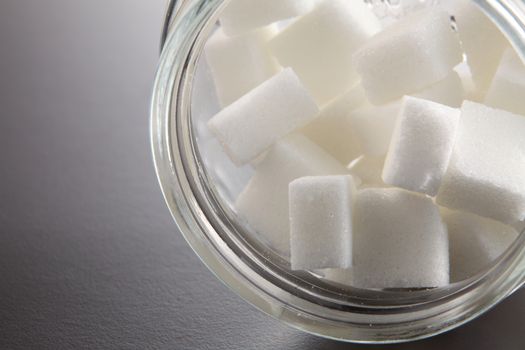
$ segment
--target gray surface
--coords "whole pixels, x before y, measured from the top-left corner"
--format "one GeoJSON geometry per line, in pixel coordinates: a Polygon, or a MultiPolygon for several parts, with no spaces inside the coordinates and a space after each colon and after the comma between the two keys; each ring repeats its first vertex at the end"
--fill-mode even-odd
{"type": "MultiPolygon", "coordinates": [[[[0,162],[0,349],[336,349],[353,349],[362,347],[322,340],[293,330],[253,309],[214,278],[197,259],[178,233],[165,207],[156,183],[149,152],[147,129],[148,100],[157,58],[157,46],[164,1],[129,0],[0,0],[0,162]]],[[[431,340],[390,348],[398,349],[523,349],[525,345],[525,295],[522,291],[482,318],[458,330],[431,340]]]]}

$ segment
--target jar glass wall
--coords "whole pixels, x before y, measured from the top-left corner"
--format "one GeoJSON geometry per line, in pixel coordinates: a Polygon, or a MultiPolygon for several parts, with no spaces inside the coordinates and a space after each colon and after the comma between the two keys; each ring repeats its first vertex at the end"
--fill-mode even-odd
{"type": "MultiPolygon", "coordinates": [[[[227,1],[221,0],[182,0],[171,2],[166,21],[165,39],[154,89],[151,112],[151,138],[157,173],[167,203],[182,233],[200,258],[218,277],[240,295],[263,311],[301,330],[334,339],[367,343],[398,342],[428,337],[461,325],[489,309],[522,285],[525,275],[525,235],[521,235],[514,244],[490,269],[466,281],[445,287],[428,290],[396,291],[361,290],[323,280],[311,273],[291,271],[287,259],[270,248],[239,221],[231,205],[237,193],[251,175],[249,167],[239,170],[226,167],[219,154],[213,153],[217,148],[206,130],[206,120],[218,108],[210,91],[210,79],[200,64],[204,43],[215,26],[217,14],[227,1]]],[[[520,0],[510,1],[477,1],[504,32],[520,54],[525,53],[525,6],[520,0]]]]}

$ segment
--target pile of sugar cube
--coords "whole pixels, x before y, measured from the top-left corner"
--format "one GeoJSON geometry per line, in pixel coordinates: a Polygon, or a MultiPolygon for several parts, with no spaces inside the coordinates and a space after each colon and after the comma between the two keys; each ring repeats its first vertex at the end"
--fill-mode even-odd
{"type": "Polygon", "coordinates": [[[410,13],[385,25],[364,1],[334,0],[232,0],[219,16],[220,25],[205,45],[205,55],[222,109],[208,121],[208,126],[232,162],[238,166],[252,165],[255,173],[234,204],[240,220],[278,253],[289,258],[291,269],[313,271],[331,280],[360,288],[433,288],[464,280],[485,270],[512,245],[525,218],[525,83],[525,69],[519,57],[499,30],[474,3],[468,0],[452,1],[410,13]]]}

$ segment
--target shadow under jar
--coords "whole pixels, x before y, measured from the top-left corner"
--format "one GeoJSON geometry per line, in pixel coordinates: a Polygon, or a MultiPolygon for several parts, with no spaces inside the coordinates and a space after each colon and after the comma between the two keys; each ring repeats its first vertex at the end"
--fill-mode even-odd
{"type": "MultiPolygon", "coordinates": [[[[151,139],[157,173],[168,206],[181,232],[199,257],[220,279],[238,294],[264,312],[298,329],[327,338],[362,343],[394,343],[424,338],[450,330],[480,315],[511,294],[525,282],[525,235],[520,235],[513,245],[487,270],[467,280],[444,287],[425,290],[407,290],[389,291],[357,289],[325,280],[310,272],[292,271],[288,260],[273,250],[237,217],[232,202],[251,176],[251,167],[237,168],[225,161],[226,157],[207,129],[206,122],[219,109],[210,77],[203,67],[203,47],[210,34],[216,28],[218,15],[227,2],[223,0],[171,0],[167,14],[162,53],[154,89],[151,112],[151,139]]],[[[498,25],[521,55],[525,52],[525,5],[519,1],[476,1],[498,25]]]]}

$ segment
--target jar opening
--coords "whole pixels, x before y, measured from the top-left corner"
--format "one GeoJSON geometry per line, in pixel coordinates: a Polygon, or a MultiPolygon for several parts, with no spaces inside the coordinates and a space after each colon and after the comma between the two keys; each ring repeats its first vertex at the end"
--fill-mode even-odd
{"type": "MultiPolygon", "coordinates": [[[[219,106],[212,90],[211,79],[202,55],[204,44],[216,26],[217,16],[225,5],[225,1],[210,0],[206,1],[189,1],[172,13],[171,23],[158,74],[152,108],[152,139],[157,170],[166,200],[183,234],[207,265],[240,294],[273,316],[286,320],[301,329],[328,337],[363,342],[393,342],[429,336],[456,326],[478,315],[509,294],[522,284],[525,258],[525,236],[523,232],[513,245],[488,269],[467,280],[439,288],[418,290],[361,290],[326,280],[314,272],[291,271],[286,257],[270,248],[260,236],[246,227],[235,212],[232,204],[254,171],[249,167],[241,169],[223,166],[224,155],[207,130],[206,121],[218,111],[219,106]]],[[[522,57],[525,52],[525,25],[518,20],[525,14],[514,2],[478,1],[507,35],[522,57]]],[[[394,2],[389,2],[393,7],[382,10],[399,11],[394,2]]]]}

